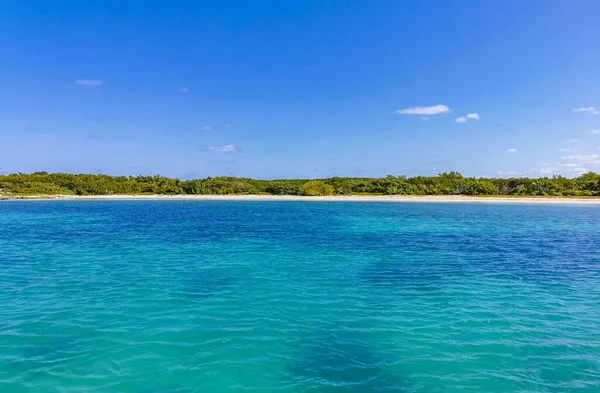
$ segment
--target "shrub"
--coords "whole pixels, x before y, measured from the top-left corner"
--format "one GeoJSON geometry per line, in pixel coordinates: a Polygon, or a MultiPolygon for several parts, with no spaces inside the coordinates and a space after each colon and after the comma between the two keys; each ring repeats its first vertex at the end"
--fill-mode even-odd
{"type": "Polygon", "coordinates": [[[300,195],[311,196],[322,196],[331,195],[334,193],[334,189],[332,185],[327,184],[322,181],[318,180],[312,180],[303,184],[300,190],[300,195]]]}

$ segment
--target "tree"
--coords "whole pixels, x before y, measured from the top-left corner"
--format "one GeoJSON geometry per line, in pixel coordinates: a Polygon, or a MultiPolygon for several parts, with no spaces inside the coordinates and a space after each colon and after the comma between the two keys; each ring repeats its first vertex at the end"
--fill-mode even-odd
{"type": "Polygon", "coordinates": [[[300,190],[300,195],[311,196],[325,196],[334,194],[334,189],[332,185],[327,184],[322,181],[318,180],[312,180],[303,184],[300,190]]]}

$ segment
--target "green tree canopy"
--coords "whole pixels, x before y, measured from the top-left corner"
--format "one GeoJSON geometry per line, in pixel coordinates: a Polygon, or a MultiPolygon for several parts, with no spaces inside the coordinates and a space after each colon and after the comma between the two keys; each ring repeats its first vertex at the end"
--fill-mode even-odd
{"type": "Polygon", "coordinates": [[[502,195],[525,196],[600,196],[600,175],[590,172],[575,178],[567,178],[562,176],[535,178],[481,178],[465,177],[456,172],[443,173],[438,176],[419,176],[410,178],[403,176],[388,176],[381,178],[348,178],[338,177],[316,180],[285,179],[273,180],[264,180],[230,177],[212,177],[182,181],[178,179],[156,175],[152,176],[111,176],[100,174],[84,174],[50,173],[41,171],[29,174],[19,173],[0,175],[0,195],[99,195],[122,194],[209,194],[213,195],[238,194],[309,195],[309,196],[366,194],[383,195],[502,195]]]}
{"type": "Polygon", "coordinates": [[[300,190],[300,195],[311,196],[323,196],[332,195],[334,192],[334,187],[319,180],[312,180],[303,184],[300,190]]]}

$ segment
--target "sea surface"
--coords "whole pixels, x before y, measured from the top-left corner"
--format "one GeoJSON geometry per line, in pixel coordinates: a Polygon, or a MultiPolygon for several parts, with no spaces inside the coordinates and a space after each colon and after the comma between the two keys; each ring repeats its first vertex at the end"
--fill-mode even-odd
{"type": "Polygon", "coordinates": [[[353,392],[600,392],[600,207],[486,204],[185,201],[79,201],[5,201],[0,203],[0,392],[121,392],[144,393],[207,392],[353,392]]]}

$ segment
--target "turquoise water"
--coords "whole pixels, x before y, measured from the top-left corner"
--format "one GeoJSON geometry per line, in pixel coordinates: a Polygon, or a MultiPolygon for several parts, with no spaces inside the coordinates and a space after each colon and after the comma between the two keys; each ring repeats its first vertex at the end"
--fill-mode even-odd
{"type": "Polygon", "coordinates": [[[592,206],[545,206],[379,203],[173,201],[10,201],[0,203],[0,392],[363,392],[600,392],[600,208],[592,206]]]}

